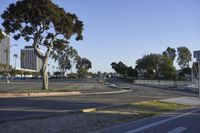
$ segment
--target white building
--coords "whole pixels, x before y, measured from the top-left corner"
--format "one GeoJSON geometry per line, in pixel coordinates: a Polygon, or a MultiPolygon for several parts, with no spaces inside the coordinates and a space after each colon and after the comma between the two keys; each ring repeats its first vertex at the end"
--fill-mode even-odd
{"type": "Polygon", "coordinates": [[[3,64],[10,64],[10,37],[4,33],[3,32],[4,36],[4,40],[3,38],[0,42],[0,63],[3,64]]]}
{"type": "Polygon", "coordinates": [[[23,49],[21,49],[21,68],[24,69],[37,70],[35,71],[39,72],[42,66],[42,60],[36,56],[36,54],[34,52],[34,48],[31,46],[25,46],[25,48],[23,49]]]}

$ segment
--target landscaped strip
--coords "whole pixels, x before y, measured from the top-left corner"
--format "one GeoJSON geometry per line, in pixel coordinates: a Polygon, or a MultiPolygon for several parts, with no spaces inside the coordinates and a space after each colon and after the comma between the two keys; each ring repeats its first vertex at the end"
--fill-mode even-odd
{"type": "Polygon", "coordinates": [[[116,107],[108,108],[100,110],[96,110],[91,113],[95,114],[104,115],[104,117],[110,118],[109,119],[103,118],[101,118],[97,117],[93,122],[95,126],[96,124],[98,129],[103,128],[126,122],[132,121],[156,115],[158,115],[166,113],[173,111],[190,108],[191,107],[190,105],[186,105],[173,103],[166,102],[154,100],[155,101],[147,101],[134,103],[116,107]]]}
{"type": "Polygon", "coordinates": [[[92,131],[95,131],[103,128],[110,127],[114,125],[136,120],[144,118],[169,112],[170,111],[174,111],[176,110],[189,108],[192,106],[187,105],[177,104],[159,101],[148,101],[144,102],[140,102],[129,104],[104,108],[99,109],[94,108],[88,109],[83,110],[77,113],[71,113],[63,115],[54,116],[35,119],[16,121],[11,122],[0,125],[1,130],[5,132],[11,131],[9,133],[14,132],[16,128],[20,128],[20,131],[26,131],[27,128],[30,129],[34,128],[35,133],[36,132],[45,132],[47,128],[48,129],[53,133],[60,132],[66,132],[75,133],[79,132],[84,133],[92,131]]]}

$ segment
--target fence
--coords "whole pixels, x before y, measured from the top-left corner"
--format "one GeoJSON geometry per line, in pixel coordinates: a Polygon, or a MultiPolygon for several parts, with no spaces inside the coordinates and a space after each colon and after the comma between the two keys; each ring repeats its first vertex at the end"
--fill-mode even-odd
{"type": "Polygon", "coordinates": [[[151,85],[162,86],[177,87],[184,87],[189,86],[193,83],[190,81],[173,81],[159,80],[134,80],[134,83],[137,84],[142,84],[151,85]]]}

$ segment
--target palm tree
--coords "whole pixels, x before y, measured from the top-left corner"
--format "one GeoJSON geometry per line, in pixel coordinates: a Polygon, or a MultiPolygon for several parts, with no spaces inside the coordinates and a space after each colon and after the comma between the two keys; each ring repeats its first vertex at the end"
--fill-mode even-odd
{"type": "Polygon", "coordinates": [[[58,63],[59,67],[62,71],[62,74],[63,78],[66,72],[66,70],[70,70],[72,66],[70,60],[67,56],[62,56],[58,59],[58,63]]]}

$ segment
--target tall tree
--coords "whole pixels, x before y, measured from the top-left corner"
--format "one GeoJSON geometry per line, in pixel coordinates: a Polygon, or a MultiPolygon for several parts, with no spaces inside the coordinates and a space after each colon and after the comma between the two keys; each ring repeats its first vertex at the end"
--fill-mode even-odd
{"type": "Polygon", "coordinates": [[[136,69],[143,73],[143,75],[151,79],[157,78],[155,79],[162,77],[166,79],[173,79],[174,77],[175,71],[175,67],[174,67],[171,59],[166,56],[159,54],[149,54],[151,55],[146,55],[136,61],[136,69]]]}
{"type": "Polygon", "coordinates": [[[92,64],[90,60],[85,58],[81,58],[77,61],[76,68],[78,69],[83,68],[88,70],[88,69],[92,68],[92,64]]]}
{"type": "Polygon", "coordinates": [[[76,35],[76,40],[82,40],[83,38],[82,34],[83,26],[83,22],[79,20],[77,16],[74,14],[67,12],[62,8],[55,4],[50,0],[22,0],[17,2],[14,4],[10,4],[8,8],[5,10],[1,16],[4,21],[2,25],[5,29],[5,32],[8,34],[12,33],[15,40],[16,39],[22,38],[27,41],[31,41],[34,48],[35,54],[43,61],[42,67],[40,71],[43,79],[42,89],[48,90],[48,82],[47,67],[48,61],[50,54],[50,52],[54,51],[58,49],[64,49],[67,44],[69,44],[69,40],[72,35],[76,35]],[[41,52],[43,46],[46,51],[41,52]]]}
{"type": "Polygon", "coordinates": [[[127,68],[127,75],[130,77],[137,77],[138,73],[137,70],[133,69],[131,66],[127,68]]]}
{"type": "Polygon", "coordinates": [[[77,73],[79,74],[79,77],[85,77],[85,76],[87,73],[88,69],[92,68],[92,64],[91,61],[85,58],[77,58],[76,68],[78,69],[77,73]]]}
{"type": "Polygon", "coordinates": [[[173,48],[169,47],[166,49],[167,50],[163,52],[163,55],[166,56],[172,60],[172,62],[174,62],[176,55],[176,50],[173,48]]]}
{"type": "Polygon", "coordinates": [[[70,60],[67,56],[63,56],[59,58],[58,61],[59,68],[62,70],[62,76],[64,76],[67,70],[70,70],[72,66],[70,60]]]}
{"type": "Polygon", "coordinates": [[[128,68],[123,62],[119,61],[118,63],[114,62],[111,63],[112,68],[119,74],[124,74],[122,75],[127,74],[127,70],[128,68]]]}
{"type": "Polygon", "coordinates": [[[136,69],[139,71],[144,72],[144,71],[146,72],[146,76],[149,78],[153,79],[154,78],[158,78],[159,72],[159,64],[161,55],[157,54],[150,54],[148,55],[144,55],[140,60],[139,58],[136,62],[136,69]]]}
{"type": "Polygon", "coordinates": [[[177,50],[178,56],[177,60],[178,64],[181,68],[184,68],[189,67],[189,63],[192,59],[192,55],[190,51],[187,47],[178,47],[177,50]]]}
{"type": "Polygon", "coordinates": [[[53,53],[51,53],[53,60],[54,58],[56,62],[58,59],[58,64],[61,69],[63,71],[63,75],[66,71],[67,70],[73,69],[72,68],[76,61],[77,55],[78,57],[78,52],[71,46],[69,46],[67,45],[64,50],[58,50],[53,53]]]}
{"type": "Polygon", "coordinates": [[[176,70],[174,66],[173,65],[172,59],[168,57],[164,56],[161,56],[159,63],[159,74],[162,75],[164,79],[168,79],[170,80],[175,79],[176,74],[176,70]]]}

